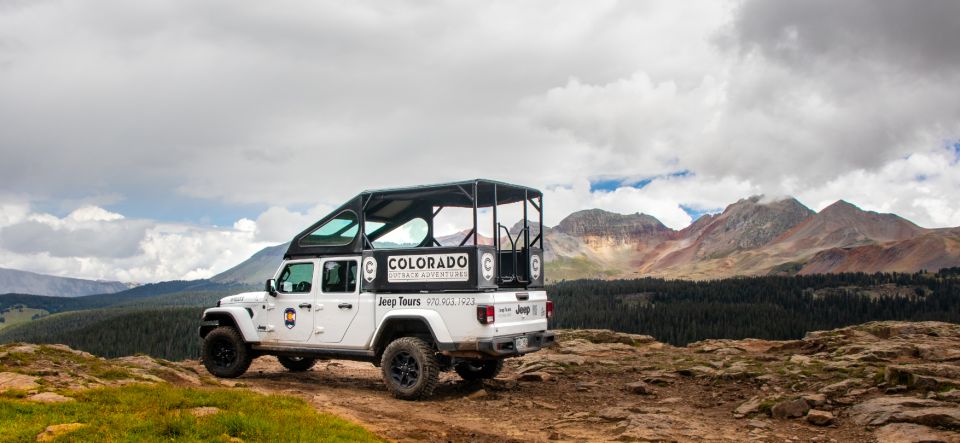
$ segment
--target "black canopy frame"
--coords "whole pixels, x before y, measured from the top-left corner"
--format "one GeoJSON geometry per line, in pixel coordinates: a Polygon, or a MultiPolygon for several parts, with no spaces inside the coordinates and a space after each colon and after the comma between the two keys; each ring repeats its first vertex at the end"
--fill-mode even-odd
{"type": "MultiPolygon", "coordinates": [[[[536,189],[492,180],[477,179],[465,181],[410,187],[364,191],[330,214],[296,236],[291,243],[284,258],[292,258],[355,254],[375,249],[374,242],[394,229],[416,218],[421,218],[427,222],[428,234],[415,248],[441,247],[434,233],[434,219],[446,207],[470,208],[472,212],[472,227],[457,247],[479,247],[478,211],[488,208],[492,211],[492,231],[497,260],[497,279],[499,283],[524,283],[524,272],[519,272],[521,263],[529,258],[529,248],[543,249],[543,193],[536,189]],[[349,244],[336,246],[311,244],[301,241],[332,219],[346,212],[354,213],[359,232],[349,244]],[[497,207],[522,202],[522,228],[513,234],[510,228],[500,223],[497,207]],[[383,224],[373,231],[367,232],[367,222],[377,222],[383,224]],[[531,239],[531,222],[536,224],[536,234],[531,239]],[[503,259],[510,257],[510,263],[503,267],[503,259]],[[530,211],[536,212],[534,221],[530,220],[530,211]],[[510,268],[505,274],[501,275],[502,268],[510,268]]],[[[343,226],[336,235],[351,231],[355,225],[343,226]]]]}

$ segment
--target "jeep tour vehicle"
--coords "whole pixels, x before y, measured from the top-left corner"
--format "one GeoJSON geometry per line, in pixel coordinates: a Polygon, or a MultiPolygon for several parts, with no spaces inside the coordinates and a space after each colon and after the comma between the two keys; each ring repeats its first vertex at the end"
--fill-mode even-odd
{"type": "Polygon", "coordinates": [[[308,371],[318,359],[330,358],[368,361],[381,368],[384,382],[398,399],[420,399],[432,394],[441,371],[454,369],[464,380],[491,379],[500,372],[505,358],[533,352],[554,343],[555,335],[547,330],[554,308],[543,287],[542,193],[534,189],[485,179],[444,184],[363,192],[293,238],[274,277],[266,281],[265,290],[228,296],[203,313],[199,334],[203,340],[202,361],[212,375],[231,378],[243,375],[255,357],[272,354],[290,371],[308,371]],[[456,213],[469,229],[437,239],[435,221],[447,211],[456,213]],[[512,228],[501,224],[497,216],[507,208],[523,216],[512,228]],[[494,234],[481,237],[480,228],[494,234]]]}

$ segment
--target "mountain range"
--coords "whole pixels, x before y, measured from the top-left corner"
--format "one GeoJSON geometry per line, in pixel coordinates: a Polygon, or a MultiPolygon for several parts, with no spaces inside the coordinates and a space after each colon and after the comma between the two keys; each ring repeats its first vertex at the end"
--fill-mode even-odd
{"type": "MultiPolygon", "coordinates": [[[[933,270],[960,265],[960,228],[924,229],[897,215],[865,211],[845,201],[838,201],[819,212],[814,212],[793,198],[771,201],[752,196],[730,205],[720,214],[703,216],[686,228],[676,231],[665,227],[654,218],[643,214],[617,216],[595,210],[575,212],[546,234],[548,255],[547,261],[579,259],[600,268],[605,276],[623,277],[628,275],[694,279],[709,279],[748,275],[837,273],[842,272],[913,272],[923,269],[933,270]],[[602,222],[612,217],[616,223],[602,222]]],[[[558,269],[553,279],[597,277],[579,269],[558,269]]]]}
{"type": "MultiPolygon", "coordinates": [[[[813,274],[847,272],[912,272],[960,266],[960,228],[925,229],[897,215],[865,211],[850,203],[840,200],[816,213],[792,197],[773,200],[755,196],[728,205],[722,213],[704,215],[684,229],[674,231],[647,213],[619,214],[597,209],[581,210],[568,215],[555,226],[544,228],[545,259],[548,282],[584,278],[633,278],[645,276],[699,280],[743,276],[813,274]]],[[[94,294],[108,294],[126,290],[134,285],[119,282],[86,280],[51,276],[0,268],[0,293],[23,293],[72,297],[94,294]]],[[[212,284],[258,286],[275,272],[288,245],[282,244],[263,249],[242,263],[209,279],[212,284]]],[[[438,238],[441,245],[458,245],[466,231],[438,238]]],[[[492,244],[492,238],[480,237],[480,244],[492,244]]],[[[519,233],[519,222],[510,232],[519,233]]]]}
{"type": "MultiPolygon", "coordinates": [[[[838,201],[817,213],[793,198],[770,200],[756,195],[729,205],[722,213],[702,216],[682,230],[671,229],[652,216],[640,213],[624,215],[596,209],[574,212],[544,232],[545,257],[548,280],[555,281],[582,278],[628,278],[648,276],[699,280],[739,276],[807,274],[849,272],[912,272],[960,266],[960,228],[925,229],[897,215],[865,211],[848,202],[838,201]]],[[[214,282],[258,284],[273,274],[286,248],[284,244],[262,250],[247,261],[213,278],[214,282]]],[[[464,234],[458,233],[438,239],[441,244],[458,244],[464,234]]],[[[481,238],[480,243],[489,244],[491,239],[481,238]]]]}
{"type": "Polygon", "coordinates": [[[69,297],[76,297],[95,294],[110,294],[130,289],[133,285],[115,281],[100,281],[52,276],[17,270],[0,268],[0,293],[17,293],[39,295],[69,297]]]}

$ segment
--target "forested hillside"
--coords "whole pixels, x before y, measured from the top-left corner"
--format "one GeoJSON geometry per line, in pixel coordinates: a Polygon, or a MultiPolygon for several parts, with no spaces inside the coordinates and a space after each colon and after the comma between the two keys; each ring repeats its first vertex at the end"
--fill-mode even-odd
{"type": "MultiPolygon", "coordinates": [[[[960,267],[935,273],[893,274],[839,274],[804,276],[775,276],[702,281],[670,280],[648,278],[633,280],[585,280],[566,282],[548,286],[547,291],[556,304],[556,316],[551,328],[607,328],[627,332],[649,334],[664,342],[678,345],[709,338],[743,338],[796,339],[809,331],[830,329],[875,320],[939,320],[960,323],[960,267]]],[[[222,288],[216,291],[166,293],[115,298],[100,296],[65,299],[16,295],[0,295],[0,306],[22,304],[54,314],[0,331],[0,342],[63,343],[101,356],[119,356],[140,353],[171,359],[196,358],[199,354],[199,340],[196,333],[200,311],[231,292],[222,288]]]]}
{"type": "Polygon", "coordinates": [[[626,332],[648,334],[663,342],[679,345],[710,338],[746,338],[791,339],[801,338],[807,331],[830,329],[875,320],[938,320],[960,323],[960,268],[950,268],[935,274],[838,274],[784,277],[775,276],[702,281],[668,280],[650,278],[618,281],[584,280],[559,283],[547,289],[556,304],[554,328],[608,328],[626,332]]]}

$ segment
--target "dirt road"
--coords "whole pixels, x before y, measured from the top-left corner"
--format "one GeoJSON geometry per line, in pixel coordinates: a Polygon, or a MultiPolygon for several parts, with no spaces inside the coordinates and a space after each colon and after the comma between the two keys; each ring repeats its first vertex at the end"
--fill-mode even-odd
{"type": "MultiPolygon", "coordinates": [[[[399,441],[475,442],[584,441],[875,441],[872,431],[840,419],[828,427],[816,426],[803,419],[770,419],[767,410],[754,410],[736,417],[733,411],[755,396],[788,397],[799,392],[795,377],[772,376],[789,356],[767,356],[771,341],[708,350],[665,346],[646,337],[604,332],[600,338],[587,334],[568,335],[556,348],[509,361],[497,380],[467,383],[451,372],[442,374],[437,392],[430,400],[415,402],[396,400],[384,389],[379,369],[369,364],[344,361],[321,361],[307,373],[288,373],[271,356],[256,360],[248,373],[234,382],[238,385],[262,392],[297,395],[311,402],[317,409],[352,419],[387,438],[399,441]]],[[[814,385],[828,383],[816,377],[814,385]]]]}

